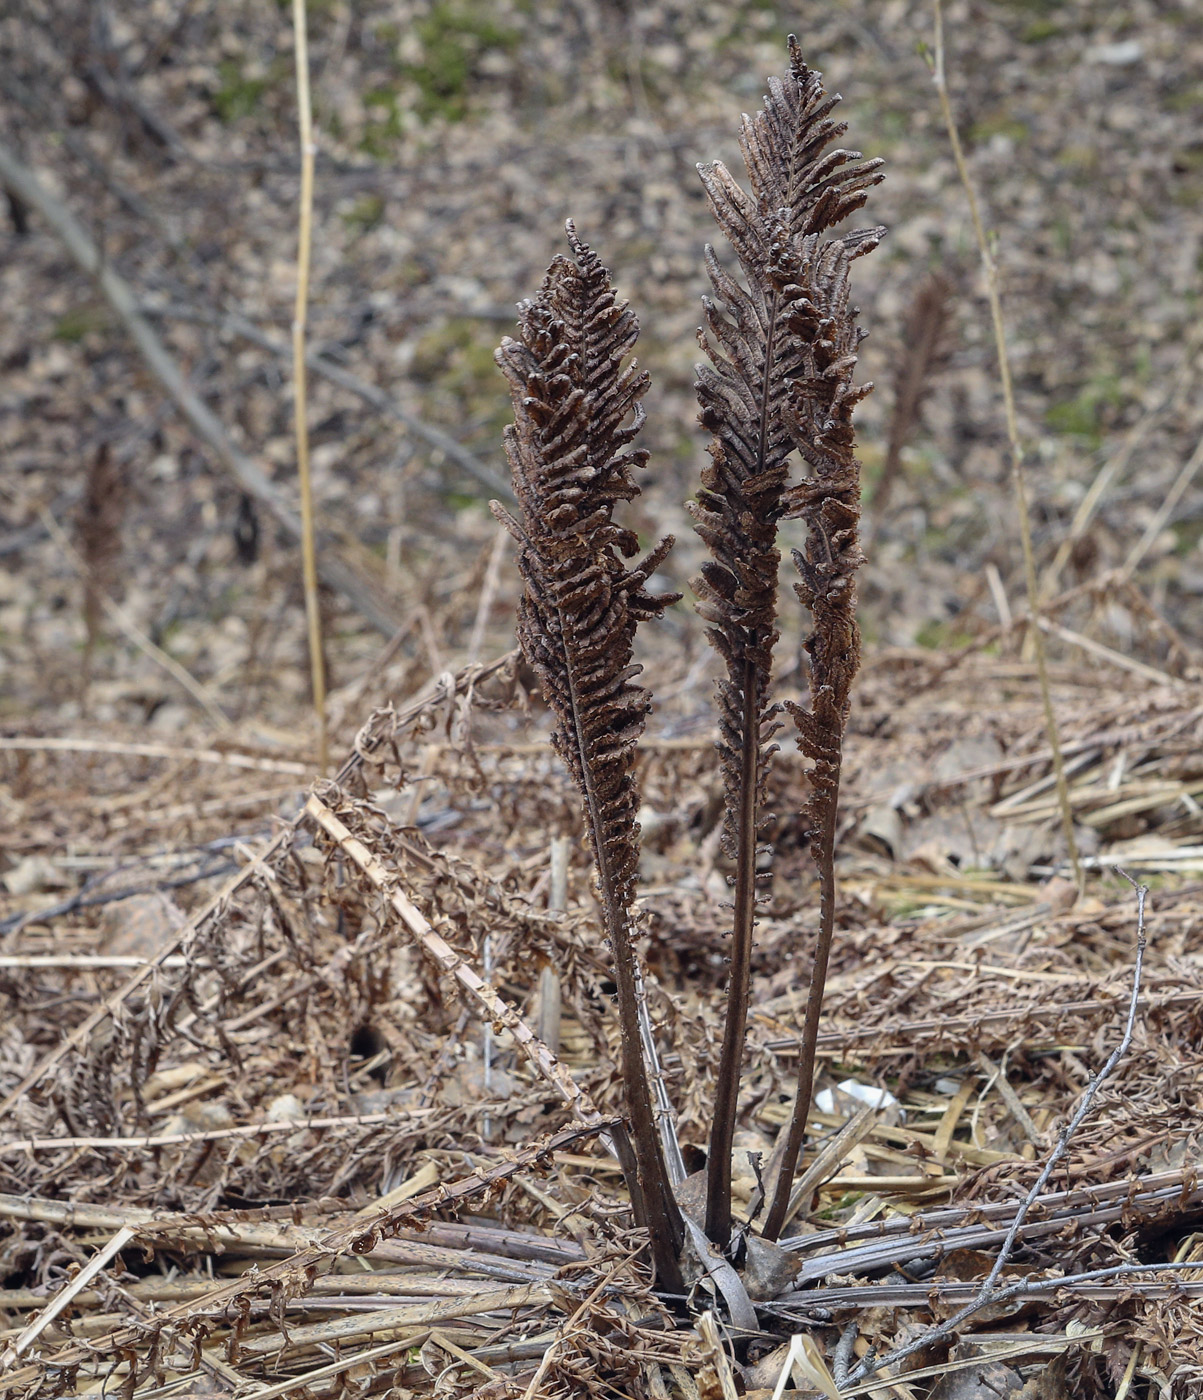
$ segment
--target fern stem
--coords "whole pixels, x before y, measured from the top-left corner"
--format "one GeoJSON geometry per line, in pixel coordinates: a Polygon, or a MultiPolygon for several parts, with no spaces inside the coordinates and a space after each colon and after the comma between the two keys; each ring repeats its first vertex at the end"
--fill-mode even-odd
{"type": "Polygon", "coordinates": [[[731,953],[724,1031],[717,1078],[715,1107],[707,1162],[706,1234],[720,1249],[727,1249],[732,1225],[731,1191],[733,1138],[737,1119],[739,1089],[746,1028],[755,909],[757,813],[760,767],[758,698],[760,678],[754,663],[746,661],[743,673],[743,719],[737,861],[731,953]]]}
{"type": "Polygon", "coordinates": [[[812,1105],[818,1032],[833,937],[836,898],[835,853],[837,821],[839,769],[835,774],[835,789],[824,802],[816,859],[820,882],[820,911],[819,928],[814,947],[801,1042],[796,1096],[781,1163],[768,1216],[762,1232],[765,1240],[776,1241],[786,1223],[793,1182],[812,1105]]]}
{"type": "MultiPolygon", "coordinates": [[[[651,1092],[642,1049],[639,1016],[639,979],[632,938],[630,909],[624,908],[613,866],[613,851],[603,838],[604,820],[581,718],[583,710],[575,661],[576,647],[565,637],[565,671],[571,702],[573,737],[581,757],[586,820],[595,861],[606,933],[613,955],[619,1019],[623,1085],[638,1180],[630,1183],[637,1220],[648,1230],[657,1283],[668,1292],[683,1293],[684,1285],[679,1258],[685,1233],[680,1212],[670,1184],[652,1104],[651,1092]]],[[[570,619],[562,617],[563,626],[570,628],[570,619]]]]}
{"type": "MultiPolygon", "coordinates": [[[[755,925],[757,841],[760,830],[759,797],[766,758],[761,734],[765,695],[770,684],[776,590],[774,585],[755,628],[740,626],[729,629],[744,653],[740,677],[741,709],[737,817],[735,827],[736,866],[731,951],[723,1038],[717,1075],[715,1112],[708,1148],[705,1230],[709,1239],[723,1251],[729,1247],[732,1229],[732,1154],[746,1032],[751,962],[755,925]],[[749,653],[752,647],[766,656],[762,665],[749,653]]],[[[754,475],[765,473],[768,463],[780,297],[775,290],[771,295],[765,335],[754,475]]],[[[784,476],[768,514],[772,518],[784,486],[784,476]]]]}

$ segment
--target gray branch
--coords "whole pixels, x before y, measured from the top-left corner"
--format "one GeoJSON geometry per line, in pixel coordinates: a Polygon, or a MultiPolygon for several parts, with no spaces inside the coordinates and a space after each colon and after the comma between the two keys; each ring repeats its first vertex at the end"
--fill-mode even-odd
{"type": "MultiPolygon", "coordinates": [[[[241,488],[260,502],[293,541],[301,539],[300,518],[283,492],[251,457],[234,445],[222,423],[188,383],[177,364],[140,310],[131,287],[104,259],[99,249],[69,209],[45,188],[37,177],[0,143],[0,182],[43,216],[82,269],[95,279],[101,291],[125,326],[146,363],[198,435],[208,444],[241,488]]],[[[318,565],[322,582],[346,598],[373,626],[387,636],[392,636],[400,622],[374,585],[344,560],[325,549],[318,565]]]]}
{"type": "MultiPolygon", "coordinates": [[[[382,414],[393,419],[476,480],[497,498],[512,503],[516,500],[510,484],[443,430],[427,422],[398,402],[383,390],[336,363],[318,351],[311,349],[306,353],[306,364],[314,372],[353,393],[382,414]]],[[[283,359],[291,358],[291,347],[285,341],[262,330],[245,316],[235,311],[213,312],[174,303],[164,305],[144,303],[140,309],[148,316],[178,319],[213,325],[260,346],[283,359]]]]}

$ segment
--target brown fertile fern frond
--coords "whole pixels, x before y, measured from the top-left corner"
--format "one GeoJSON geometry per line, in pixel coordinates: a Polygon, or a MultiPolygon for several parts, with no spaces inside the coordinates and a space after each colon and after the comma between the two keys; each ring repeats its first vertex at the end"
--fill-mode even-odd
{"type": "Polygon", "coordinates": [[[919,424],[924,403],[934,384],[935,377],[947,364],[953,349],[951,321],[952,282],[939,271],[925,277],[914,297],[905,321],[894,383],[894,393],[885,459],[872,496],[872,514],[875,525],[879,525],[901,469],[902,450],[919,424]]]}
{"type": "Polygon", "coordinates": [[[125,504],[124,480],[120,465],[108,442],[100,443],[90,461],[87,473],[84,494],[76,521],[76,530],[79,549],[86,567],[84,574],[84,618],[87,638],[82,673],[83,689],[85,694],[90,680],[92,660],[101,625],[104,595],[111,590],[122,547],[120,533],[125,504]]]}
{"type": "Polygon", "coordinates": [[[806,237],[797,271],[800,290],[788,313],[789,330],[804,347],[803,367],[791,385],[791,432],[810,473],[787,493],[786,515],[806,523],[806,550],[792,553],[802,581],[794,586],[800,600],[812,613],[812,632],[805,645],[810,658],[810,707],[786,702],[798,731],[799,748],[812,761],[810,797],[804,815],[820,880],[820,919],[812,958],[795,1105],[764,1235],[775,1240],[785,1222],[793,1176],[810,1108],[819,1017],[834,926],[836,821],[843,740],[852,684],[859,665],[860,639],[856,616],[855,574],[863,560],[858,541],[860,510],[860,465],[854,454],[853,409],[873,386],[854,384],[858,345],[865,334],[856,324],[858,309],[850,304],[849,269],[851,260],[876,245],[877,239],[857,235],[851,239],[806,237]]]}
{"type": "Polygon", "coordinates": [[[827,242],[810,270],[813,307],[809,373],[795,384],[794,414],[800,449],[813,473],[789,491],[788,514],[807,525],[806,550],[792,552],[802,580],[794,586],[800,601],[810,610],[814,628],[804,647],[810,656],[810,709],[788,701],[786,706],[795,720],[801,749],[815,764],[810,774],[811,794],[805,813],[813,838],[820,839],[824,821],[830,816],[838,786],[843,735],[851,686],[859,665],[860,645],[856,614],[855,574],[863,560],[856,533],[860,514],[860,467],[853,451],[852,409],[873,387],[853,385],[857,346],[864,333],[855,325],[856,309],[848,304],[848,252],[840,240],[827,242]]]}
{"type": "Polygon", "coordinates": [[[637,1178],[630,1183],[639,1221],[648,1227],[660,1286],[679,1291],[682,1226],[658,1138],[639,1035],[637,970],[632,939],[634,884],[639,852],[634,753],[650,704],[646,690],[634,682],[641,667],[630,664],[637,622],[658,615],[677,595],[651,595],[643,586],[673,544],[667,537],[640,563],[627,565],[637,552],[636,536],[612,521],[614,505],[639,494],[631,472],[647,463],[647,451],[629,448],[645,418],[639,401],[648,387],[647,375],[626,359],[638,335],[638,320],[613,292],[608,271],[567,225],[573,257],[556,257],[537,296],[519,307],[520,339],[505,338],[495,357],[510,384],[515,421],[504,433],[522,524],[494,501],[492,509],[518,542],[518,566],[525,584],[518,617],[518,638],[557,719],[552,741],[581,792],[595,860],[602,910],[614,958],[622,1044],[623,1076],[637,1178]]]}
{"type": "Polygon", "coordinates": [[[786,507],[788,460],[800,443],[797,415],[798,386],[813,377],[821,315],[814,306],[813,265],[837,247],[846,260],[875,246],[884,230],[869,229],[821,242],[823,232],[862,206],[883,162],[830,146],[847,128],[829,117],[839,98],[826,95],[820,75],[807,67],[792,35],[785,79],[772,79],[763,110],[743,119],[740,143],[754,195],[749,196],[719,162],[699,168],[713,215],[737,253],[745,286],[725,271],[709,246],[705,261],[717,301],[704,298],[706,326],[698,338],[712,363],[697,370],[702,424],[714,434],[693,513],[697,530],[713,556],[693,583],[709,639],[724,660],[728,675],[718,683],[719,744],[726,794],[725,846],[736,862],[735,905],[727,1010],[708,1166],[706,1230],[712,1240],[725,1249],[731,1233],[731,1154],[744,1040],[756,895],[756,849],[767,828],[762,809],[777,709],[769,701],[779,560],[775,534],[786,507]]]}

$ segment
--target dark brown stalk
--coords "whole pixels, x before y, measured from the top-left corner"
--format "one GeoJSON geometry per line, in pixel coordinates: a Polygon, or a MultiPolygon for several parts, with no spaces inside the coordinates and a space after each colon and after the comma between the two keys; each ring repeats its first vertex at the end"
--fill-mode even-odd
{"type": "Polygon", "coordinates": [[[125,502],[124,480],[120,467],[107,442],[102,442],[97,448],[89,464],[83,497],[77,518],[76,529],[79,550],[86,567],[83,575],[86,640],[83,666],[81,672],[81,693],[85,702],[90,680],[94,653],[100,634],[104,594],[110,591],[121,552],[121,525],[125,502]]]}
{"type": "Polygon", "coordinates": [[[492,502],[493,511],[519,543],[518,562],[525,586],[519,608],[518,637],[557,721],[552,741],[582,794],[605,928],[613,955],[621,1038],[622,1070],[636,1176],[629,1183],[638,1221],[648,1229],[658,1283],[669,1292],[683,1291],[680,1259],[683,1227],[657,1130],[639,1030],[639,981],[633,939],[633,897],[639,850],[638,795],[632,771],[635,748],[650,705],[646,690],[633,682],[641,667],[630,664],[637,622],[657,615],[679,595],[649,594],[643,586],[672,546],[668,537],[634,568],[623,563],[637,554],[636,536],[612,522],[614,505],[639,494],[631,471],[646,464],[645,450],[625,450],[642,425],[647,376],[627,357],[639,333],[636,317],[614,297],[608,271],[567,225],[573,256],[553,260],[539,295],[519,307],[520,340],[505,339],[495,357],[510,383],[515,419],[504,435],[523,523],[492,502]]]}
{"type": "Polygon", "coordinates": [[[872,497],[872,515],[874,531],[880,523],[901,469],[902,451],[919,424],[924,402],[933,387],[936,374],[946,365],[951,351],[950,318],[952,284],[942,273],[936,272],[925,277],[914,297],[907,315],[899,354],[885,460],[872,497]]]}
{"type": "Polygon", "coordinates": [[[818,1026],[836,917],[835,849],[842,748],[852,685],[859,663],[860,645],[856,616],[855,572],[863,561],[857,531],[860,512],[860,466],[854,454],[853,408],[872,386],[852,382],[862,330],[856,325],[857,309],[849,303],[849,266],[852,258],[866,251],[865,240],[852,236],[826,240],[808,239],[799,278],[807,293],[798,299],[793,331],[806,346],[806,368],[793,384],[792,415],[797,445],[812,474],[790,490],[786,514],[806,523],[806,552],[793,551],[801,582],[795,586],[800,601],[811,611],[813,627],[805,646],[810,658],[810,708],[786,702],[797,728],[800,751],[812,761],[810,798],[805,813],[820,884],[820,915],[810,974],[795,1103],[764,1236],[775,1241],[785,1223],[794,1175],[811,1106],[818,1026]]]}
{"type": "MultiPolygon", "coordinates": [[[[713,214],[738,256],[746,287],[728,276],[709,247],[705,259],[717,300],[704,299],[706,327],[698,337],[712,363],[697,370],[701,421],[714,435],[693,514],[698,532],[713,556],[694,583],[709,639],[726,663],[727,675],[717,686],[721,755],[726,795],[724,847],[735,863],[734,915],[726,1014],[708,1162],[706,1231],[713,1242],[726,1249],[731,1235],[731,1151],[737,1116],[757,893],[757,854],[770,820],[762,811],[777,710],[769,701],[776,617],[778,566],[777,527],[786,505],[788,460],[797,446],[795,383],[808,373],[813,354],[796,329],[813,330],[804,273],[819,233],[862,206],[881,161],[861,162],[857,152],[825,149],[847,129],[828,117],[839,99],[825,94],[820,75],[808,69],[791,35],[789,73],[772,81],[762,111],[743,120],[740,141],[754,196],[747,195],[720,162],[699,168],[713,214]]],[[[876,244],[880,230],[847,236],[859,252],[876,244]]]]}

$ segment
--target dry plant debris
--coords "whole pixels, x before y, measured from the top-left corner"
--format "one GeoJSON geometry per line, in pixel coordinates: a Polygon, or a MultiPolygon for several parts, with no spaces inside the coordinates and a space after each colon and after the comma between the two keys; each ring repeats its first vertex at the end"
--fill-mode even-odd
{"type": "MultiPolygon", "coordinates": [[[[266,859],[244,844],[234,888],[211,909],[188,886],[135,896],[142,921],[109,917],[124,901],[68,907],[49,889],[30,890],[0,972],[11,990],[6,1077],[13,1084],[63,1040],[50,1006],[105,1010],[23,1093],[0,1148],[8,1275],[5,1392],[67,1394],[107,1375],[147,1395],[204,1385],[284,1392],[569,1394],[591,1386],[687,1396],[706,1347],[651,1295],[615,1163],[595,1145],[618,1105],[617,1036],[584,848],[574,848],[565,909],[548,909],[549,840],[579,831],[567,779],[523,739],[509,738],[513,659],[452,676],[409,705],[375,712],[338,777],[302,804],[266,859]],[[564,1004],[560,1044],[519,1053],[505,1026],[534,1023],[540,966],[555,967],[564,1004]],[[113,930],[183,955],[119,997],[113,930]],[[39,1329],[39,1312],[122,1230],[122,1250],[39,1329]],[[483,965],[486,939],[500,1002],[482,1014],[460,990],[483,965]],[[38,950],[54,945],[78,965],[38,967],[38,950]],[[419,950],[424,929],[449,953],[438,961],[419,950]],[[577,1091],[578,1113],[565,1110],[560,1065],[577,1091]],[[496,1017],[491,1064],[481,1025],[496,1017]]],[[[853,1324],[849,1369],[870,1343],[887,1353],[971,1301],[1066,1118],[1122,1034],[1136,924],[1132,896],[1109,882],[1076,906],[1050,888],[954,865],[956,821],[1056,839],[1055,809],[1024,794],[1049,780],[1033,677],[1008,664],[973,661],[977,738],[954,769],[932,776],[932,759],[964,732],[963,678],[940,677],[884,723],[872,711],[877,688],[914,675],[910,662],[870,668],[850,739],[841,884],[850,893],[819,1043],[822,1084],[887,1085],[898,1107],[873,1110],[837,1091],[811,1120],[834,1134],[787,1239],[797,1275],[758,1309],[758,1335],[736,1343],[749,1386],[799,1327],[834,1367],[833,1343],[853,1324]],[[945,833],[942,862],[930,836],[909,855],[854,836],[860,814],[873,812],[890,754],[915,772],[899,824],[945,833]]],[[[913,1393],[984,1356],[1011,1376],[1067,1375],[1083,1394],[1114,1371],[1170,1375],[1190,1353],[1203,1190],[1198,1183],[1194,1099],[1201,983],[1189,953],[1200,912],[1197,883],[1176,876],[1153,892],[1133,1041],[1022,1222],[996,1301],[910,1361],[913,1393]]],[[[720,784],[699,742],[651,741],[637,763],[650,839],[645,868],[649,994],[688,1152],[706,1141],[719,1001],[710,953],[725,919],[721,893],[695,857],[720,784]]],[[[1180,693],[1128,694],[1100,713],[1090,679],[1059,676],[1071,750],[1092,757],[1074,780],[1081,799],[1114,774],[1097,861],[1129,860],[1153,884],[1187,846],[1165,795],[1154,809],[1134,806],[1154,782],[1189,790],[1200,717],[1180,693]],[[1127,836],[1133,810],[1152,814],[1141,838],[1127,836]]],[[[818,900],[803,848],[786,840],[754,957],[749,1073],[738,1147],[767,1154],[788,1113],[800,1004],[784,951],[818,900]]],[[[74,828],[114,852],[101,782],[126,786],[131,764],[188,769],[195,792],[255,791],[254,758],[108,752],[85,778],[77,746],[30,743],[7,754],[10,800],[30,802],[82,779],[94,797],[74,828]]],[[[130,851],[124,879],[137,890],[156,885],[228,820],[221,805],[153,863],[130,851]]],[[[778,809],[801,805],[801,767],[780,763],[778,809]]],[[[60,838],[45,827],[27,857],[53,861],[60,838]]],[[[757,1183],[736,1172],[737,1217],[757,1183]]]]}

